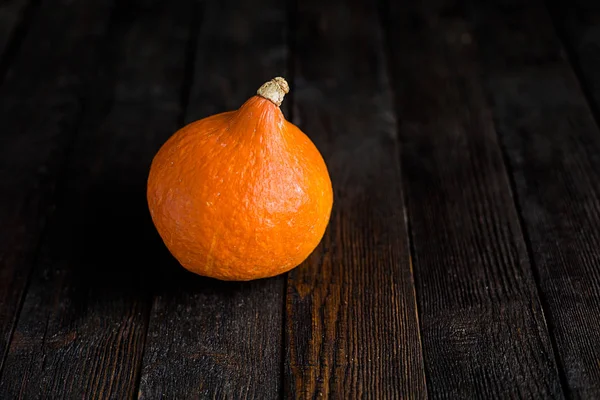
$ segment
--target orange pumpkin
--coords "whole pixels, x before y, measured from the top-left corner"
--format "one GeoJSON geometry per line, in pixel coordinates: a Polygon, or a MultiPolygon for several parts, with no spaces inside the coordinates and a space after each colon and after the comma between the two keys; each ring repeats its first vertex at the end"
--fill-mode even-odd
{"type": "Polygon", "coordinates": [[[237,110],[218,114],[188,124],[168,139],[153,159],[147,183],[147,201],[154,225],[172,255],[187,269],[199,275],[225,280],[250,280],[274,276],[288,271],[303,262],[320,242],[328,224],[333,202],[333,191],[326,164],[314,144],[299,128],[286,120],[279,107],[289,89],[287,82],[279,77],[266,83],[237,110]]]}

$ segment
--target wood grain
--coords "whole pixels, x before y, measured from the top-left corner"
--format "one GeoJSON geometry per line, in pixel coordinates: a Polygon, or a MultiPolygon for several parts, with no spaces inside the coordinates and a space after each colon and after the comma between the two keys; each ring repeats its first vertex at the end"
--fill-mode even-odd
{"type": "Polygon", "coordinates": [[[414,255],[414,269],[429,394],[434,398],[558,398],[563,396],[550,340],[536,288],[490,112],[483,93],[476,61],[476,41],[464,16],[464,10],[453,1],[426,1],[408,8],[392,2],[388,15],[390,51],[400,126],[401,158],[407,191],[408,211],[414,255]]]}
{"type": "Polygon", "coordinates": [[[426,393],[414,291],[409,260],[409,252],[396,150],[396,127],[383,53],[382,35],[373,3],[368,1],[332,2],[300,1],[296,3],[293,101],[294,107],[293,121],[314,141],[327,162],[334,187],[334,207],[328,229],[321,244],[305,263],[290,273],[287,292],[286,329],[285,398],[426,398],[426,393]]]}
{"type": "MultiPolygon", "coordinates": [[[[515,191],[528,237],[540,288],[546,304],[546,316],[556,345],[559,361],[569,397],[591,399],[600,398],[600,333],[597,322],[600,318],[600,231],[599,213],[600,205],[600,134],[578,81],[568,62],[549,15],[540,1],[506,1],[472,7],[472,18],[477,24],[478,40],[485,69],[487,95],[492,103],[497,127],[514,179],[515,191]]],[[[598,105],[598,72],[593,50],[600,42],[595,40],[597,28],[592,28],[598,14],[598,4],[578,2],[564,3],[565,11],[557,13],[571,18],[577,14],[581,19],[578,33],[571,32],[572,46],[584,72],[584,82],[598,105]]],[[[566,29],[575,24],[571,19],[566,29]]]]}
{"type": "MultiPolygon", "coordinates": [[[[164,397],[182,399],[188,398],[275,399],[280,397],[281,376],[282,320],[284,288],[283,276],[246,283],[222,282],[193,275],[174,262],[165,263],[164,273],[158,285],[151,316],[140,391],[140,398],[154,399],[164,397]]],[[[200,21],[201,25],[196,47],[197,52],[185,121],[190,122],[217,113],[237,109],[246,100],[255,94],[259,86],[275,76],[286,76],[287,50],[285,34],[286,22],[285,4],[274,0],[246,1],[228,1],[207,2],[200,21]]],[[[286,100],[282,107],[286,113],[286,100]]]]}
{"type": "MultiPolygon", "coordinates": [[[[49,220],[34,273],[10,347],[0,385],[0,398],[131,398],[136,395],[150,304],[149,285],[158,272],[153,269],[168,257],[153,230],[145,200],[145,184],[150,161],[157,147],[178,125],[180,118],[180,94],[185,74],[185,61],[192,2],[138,2],[119,2],[114,11],[107,44],[95,67],[99,71],[88,91],[92,94],[80,118],[80,134],[75,144],[55,213],[49,220]]],[[[85,12],[103,11],[92,2],[86,2],[85,12]]],[[[92,21],[102,21],[98,14],[90,15],[92,21]]],[[[67,80],[76,78],[58,75],[57,79],[67,80]]],[[[71,62],[81,53],[74,52],[71,62]]]]}
{"type": "Polygon", "coordinates": [[[98,51],[102,47],[111,5],[104,1],[72,2],[66,5],[61,1],[47,1],[36,14],[0,90],[0,124],[2,131],[0,138],[0,219],[2,226],[0,233],[0,367],[3,362],[37,250],[39,239],[54,200],[55,185],[63,169],[68,147],[78,127],[91,82],[99,76],[96,67],[99,60],[98,51]]]}

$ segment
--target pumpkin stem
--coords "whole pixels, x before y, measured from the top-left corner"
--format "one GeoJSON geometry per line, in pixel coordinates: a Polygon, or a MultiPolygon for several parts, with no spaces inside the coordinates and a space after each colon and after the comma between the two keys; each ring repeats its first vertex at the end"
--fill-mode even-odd
{"type": "Polygon", "coordinates": [[[269,100],[279,107],[283,101],[284,97],[289,91],[289,86],[285,79],[281,77],[277,77],[263,84],[257,91],[258,95],[269,100]]]}

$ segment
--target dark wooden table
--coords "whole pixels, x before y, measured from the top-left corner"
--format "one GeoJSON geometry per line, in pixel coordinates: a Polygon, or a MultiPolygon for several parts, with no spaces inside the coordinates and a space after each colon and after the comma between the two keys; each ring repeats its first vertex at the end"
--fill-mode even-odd
{"type": "Polygon", "coordinates": [[[0,12],[0,399],[163,398],[269,399],[288,398],[600,399],[600,3],[596,0],[521,0],[331,1],[2,0],[0,12]],[[161,144],[184,123],[238,107],[265,81],[280,74],[293,84],[283,106],[286,116],[308,134],[324,155],[334,184],[336,200],[329,228],[321,244],[305,263],[284,276],[245,283],[225,283],[188,274],[168,253],[151,223],[144,196],[149,163],[161,144]]]}

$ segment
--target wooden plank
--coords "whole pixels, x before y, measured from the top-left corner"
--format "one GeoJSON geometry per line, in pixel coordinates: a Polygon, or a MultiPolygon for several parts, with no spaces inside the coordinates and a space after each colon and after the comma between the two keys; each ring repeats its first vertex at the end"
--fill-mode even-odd
{"type": "MultiPolygon", "coordinates": [[[[166,396],[179,399],[192,398],[249,398],[264,399],[279,398],[281,377],[282,322],[284,287],[283,276],[246,283],[222,282],[204,278],[189,273],[176,263],[165,264],[163,277],[158,285],[151,316],[140,393],[142,398],[154,399],[166,396]]],[[[253,95],[261,84],[276,76],[286,76],[287,47],[285,38],[286,18],[285,4],[275,0],[245,1],[227,0],[206,3],[198,38],[196,63],[190,97],[185,120],[189,122],[220,112],[237,109],[248,98],[253,95]]],[[[282,106],[286,113],[287,100],[282,106]]]]}
{"type": "MultiPolygon", "coordinates": [[[[563,396],[552,347],[537,292],[501,152],[479,77],[474,39],[461,7],[453,1],[426,1],[409,7],[393,3],[388,14],[389,38],[400,125],[401,159],[407,187],[408,209],[414,255],[414,267],[429,394],[434,398],[558,398],[563,396]]],[[[497,51],[492,44],[487,44],[490,52],[497,51]]]]}
{"type": "Polygon", "coordinates": [[[54,200],[55,185],[63,167],[68,148],[80,121],[81,110],[87,99],[91,82],[99,77],[98,54],[107,28],[111,5],[104,1],[70,2],[66,4],[62,1],[47,1],[36,15],[8,74],[0,91],[0,124],[2,131],[0,138],[0,219],[2,226],[0,233],[0,370],[4,358],[38,246],[39,239],[54,200]]]}
{"type": "MultiPolygon", "coordinates": [[[[600,208],[600,135],[578,81],[567,60],[548,13],[541,1],[522,2],[513,0],[472,7],[472,17],[476,25],[479,45],[485,70],[487,94],[492,104],[497,127],[514,179],[515,190],[528,237],[540,288],[546,304],[546,315],[555,343],[569,398],[600,398],[600,332],[597,327],[600,316],[600,252],[600,218],[598,212],[600,208]]],[[[580,53],[582,70],[587,74],[584,82],[597,82],[598,73],[592,62],[585,66],[587,55],[580,53]]],[[[584,21],[596,21],[591,9],[582,9],[580,14],[584,21]]],[[[587,48],[593,48],[594,29],[586,34],[587,48]]],[[[596,83],[592,83],[591,90],[595,95],[598,89],[596,83]]]]}
{"type": "Polygon", "coordinates": [[[26,32],[34,10],[37,8],[37,1],[29,0],[8,0],[0,3],[0,83],[2,82],[4,75],[17,51],[26,32]]]}
{"type": "MultiPolygon", "coordinates": [[[[169,259],[152,227],[145,199],[145,183],[151,159],[157,148],[180,123],[180,100],[186,65],[186,46],[193,2],[119,2],[114,12],[107,48],[96,66],[101,72],[89,92],[94,94],[81,118],[81,135],[73,147],[72,160],[66,172],[66,180],[55,213],[49,221],[37,264],[10,347],[0,386],[0,398],[131,398],[136,395],[151,298],[148,291],[160,259],[169,259]]],[[[90,15],[86,22],[92,23],[103,15],[90,15]]],[[[91,12],[90,3],[86,2],[86,12],[91,12]]]]}
{"type": "Polygon", "coordinates": [[[286,355],[285,398],[425,398],[426,392],[414,291],[409,260],[409,252],[396,150],[396,123],[393,115],[391,94],[386,72],[381,31],[373,2],[356,0],[348,2],[297,1],[293,100],[295,105],[293,121],[315,142],[328,164],[334,187],[334,207],[328,231],[321,244],[306,262],[289,275],[286,312],[286,355]]]}

